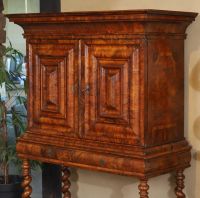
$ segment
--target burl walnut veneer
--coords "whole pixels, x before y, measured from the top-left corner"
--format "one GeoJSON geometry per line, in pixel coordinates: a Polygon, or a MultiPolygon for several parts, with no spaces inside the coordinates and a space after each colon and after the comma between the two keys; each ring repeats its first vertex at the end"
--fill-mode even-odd
{"type": "Polygon", "coordinates": [[[75,167],[137,177],[140,179],[140,198],[148,198],[148,179],[161,174],[176,171],[177,186],[175,190],[177,198],[184,198],[184,179],[183,170],[190,166],[191,154],[191,149],[184,137],[184,40],[186,36],[185,32],[187,27],[196,17],[197,13],[151,10],[133,10],[131,11],[92,12],[82,12],[54,14],[24,14],[8,15],[10,20],[23,27],[27,45],[29,90],[28,101],[29,122],[27,132],[18,140],[17,149],[19,157],[23,159],[24,187],[23,198],[29,198],[31,195],[29,159],[62,165],[63,175],[63,194],[65,198],[71,198],[69,190],[70,184],[69,179],[70,173],[67,167],[75,167]]]}

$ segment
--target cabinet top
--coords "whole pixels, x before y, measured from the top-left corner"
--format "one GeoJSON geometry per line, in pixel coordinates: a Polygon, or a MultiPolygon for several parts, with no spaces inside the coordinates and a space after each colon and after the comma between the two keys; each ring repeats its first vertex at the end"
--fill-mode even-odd
{"type": "Polygon", "coordinates": [[[194,20],[198,13],[188,12],[169,11],[159,10],[127,10],[125,11],[105,11],[97,12],[93,11],[89,12],[79,12],[57,13],[35,14],[12,14],[7,16],[9,20],[21,26],[24,30],[24,35],[26,38],[31,37],[44,39],[55,39],[53,38],[60,39],[65,38],[72,35],[80,39],[87,36],[91,37],[98,37],[101,35],[112,36],[116,36],[123,35],[127,38],[128,36],[132,36],[157,35],[163,34],[168,35],[178,35],[182,37],[180,38],[185,38],[185,31],[188,25],[194,20]]]}
{"type": "Polygon", "coordinates": [[[54,13],[48,13],[20,14],[12,14],[6,15],[9,19],[11,19],[9,20],[21,25],[26,24],[32,23],[30,24],[39,23],[64,23],[85,22],[100,22],[111,21],[109,22],[116,21],[152,21],[170,21],[168,22],[177,21],[186,21],[190,22],[194,20],[198,13],[190,12],[170,11],[162,10],[158,10],[146,9],[144,10],[132,10],[98,11],[76,12],[54,13]]]}

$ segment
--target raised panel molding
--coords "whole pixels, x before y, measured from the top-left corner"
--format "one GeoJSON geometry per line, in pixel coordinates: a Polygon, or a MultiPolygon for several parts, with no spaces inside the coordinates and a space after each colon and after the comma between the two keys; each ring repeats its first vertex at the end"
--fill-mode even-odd
{"type": "Polygon", "coordinates": [[[100,93],[99,99],[100,103],[98,111],[99,116],[106,117],[114,117],[112,118],[118,117],[121,115],[122,111],[121,100],[122,102],[121,94],[122,90],[121,85],[121,81],[120,83],[122,76],[121,67],[119,66],[112,66],[107,65],[103,66],[102,63],[99,67],[99,72],[98,76],[100,80],[99,81],[98,89],[100,93]]]}
{"type": "Polygon", "coordinates": [[[94,139],[99,141],[118,142],[122,141],[127,144],[134,144],[138,142],[139,135],[141,132],[140,120],[139,119],[142,113],[139,104],[140,93],[139,86],[140,88],[139,75],[139,70],[140,64],[139,50],[140,52],[141,43],[134,42],[136,43],[126,45],[120,44],[106,45],[93,42],[92,43],[86,42],[82,45],[84,53],[85,83],[90,86],[90,94],[83,94],[85,104],[84,113],[81,118],[85,120],[82,129],[82,135],[89,139],[94,139]]]}
{"type": "Polygon", "coordinates": [[[123,124],[127,124],[129,123],[128,119],[129,119],[127,104],[128,106],[127,94],[129,90],[128,87],[128,80],[126,76],[128,75],[128,65],[126,60],[116,60],[108,59],[104,60],[98,59],[97,64],[98,71],[97,76],[98,81],[97,84],[99,95],[98,99],[97,97],[98,102],[97,111],[97,122],[101,122],[115,123],[117,122],[123,124]]]}
{"type": "Polygon", "coordinates": [[[31,111],[33,114],[33,127],[36,128],[40,125],[40,128],[47,130],[51,133],[59,129],[64,132],[75,132],[75,116],[76,118],[75,110],[76,112],[75,106],[76,104],[75,93],[71,90],[75,83],[75,72],[76,68],[74,50],[75,46],[71,44],[69,45],[66,44],[62,45],[54,46],[50,44],[46,44],[48,47],[48,51],[45,52],[43,46],[39,46],[31,45],[33,51],[32,62],[35,66],[33,67],[33,71],[35,75],[35,86],[32,87],[32,93],[36,98],[36,100],[33,100],[33,111],[31,111]],[[59,52],[57,51],[59,48],[59,52]]]}
{"type": "MultiPolygon", "coordinates": [[[[57,68],[53,68],[53,70],[49,69],[46,74],[44,74],[46,78],[46,80],[44,82],[48,85],[49,83],[49,86],[48,86],[45,94],[47,99],[46,98],[47,102],[47,105],[55,105],[55,107],[58,103],[58,88],[57,90],[58,84],[57,80],[58,78],[58,73],[57,68]],[[55,91],[55,92],[53,91],[54,89],[55,91]]],[[[43,69],[45,66],[42,65],[43,69]]]]}
{"type": "MultiPolygon", "coordinates": [[[[64,82],[63,84],[64,84],[66,80],[65,79],[64,72],[61,70],[65,69],[62,67],[65,65],[65,61],[57,62],[57,65],[49,65],[43,60],[41,64],[41,86],[40,84],[41,90],[41,99],[42,97],[41,104],[41,112],[57,113],[62,115],[62,111],[60,103],[60,99],[59,95],[60,91],[63,91],[61,85],[61,80],[65,81],[64,82]]],[[[64,117],[66,117],[65,114],[64,117]]]]}

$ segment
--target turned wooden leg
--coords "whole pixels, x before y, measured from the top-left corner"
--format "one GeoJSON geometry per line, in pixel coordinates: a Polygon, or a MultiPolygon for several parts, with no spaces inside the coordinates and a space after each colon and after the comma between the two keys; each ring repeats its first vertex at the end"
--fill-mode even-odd
{"type": "Polygon", "coordinates": [[[177,170],[176,175],[176,186],[175,191],[177,198],[184,198],[186,197],[184,193],[183,192],[184,186],[185,188],[184,183],[184,181],[185,177],[183,173],[183,169],[179,169],[181,170],[177,170]]]}
{"type": "Polygon", "coordinates": [[[148,183],[148,179],[146,178],[141,178],[140,181],[140,183],[138,187],[140,192],[139,191],[140,197],[141,198],[149,198],[148,193],[149,187],[148,183]]]}
{"type": "Polygon", "coordinates": [[[22,187],[24,191],[22,195],[22,198],[31,198],[32,188],[30,185],[30,184],[32,180],[32,178],[30,174],[30,167],[29,160],[23,160],[22,168],[23,174],[23,178],[22,187]]]}
{"type": "Polygon", "coordinates": [[[71,194],[69,190],[69,189],[71,185],[69,178],[70,176],[70,172],[68,168],[66,167],[62,167],[62,184],[63,182],[62,188],[63,198],[71,198],[71,194]]]}

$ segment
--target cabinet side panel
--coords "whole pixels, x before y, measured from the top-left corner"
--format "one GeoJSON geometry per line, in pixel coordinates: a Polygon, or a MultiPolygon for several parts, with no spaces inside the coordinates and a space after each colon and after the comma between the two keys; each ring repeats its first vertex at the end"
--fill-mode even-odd
{"type": "Polygon", "coordinates": [[[146,136],[146,145],[151,146],[156,145],[160,145],[166,143],[178,141],[184,138],[184,74],[184,41],[181,39],[176,39],[167,38],[161,39],[149,40],[148,45],[148,133],[146,136]]]}

